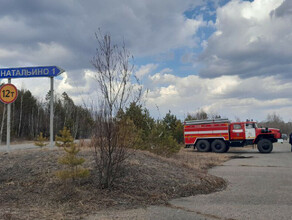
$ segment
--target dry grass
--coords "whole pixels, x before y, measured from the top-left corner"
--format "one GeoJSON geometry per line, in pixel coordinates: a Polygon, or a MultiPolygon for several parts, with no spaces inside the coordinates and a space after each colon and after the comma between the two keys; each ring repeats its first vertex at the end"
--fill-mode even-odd
{"type": "MultiPolygon", "coordinates": [[[[198,152],[193,149],[189,148],[181,148],[181,150],[176,154],[169,158],[166,158],[161,156],[155,155],[155,157],[159,158],[161,160],[171,163],[178,165],[176,166],[184,167],[190,169],[196,169],[198,173],[199,172],[203,172],[206,173],[209,169],[215,166],[218,166],[222,164],[228,160],[232,158],[233,154],[228,153],[228,154],[224,153],[222,154],[210,152],[206,153],[202,152],[198,152]]],[[[152,153],[148,152],[144,152],[144,154],[150,155],[154,156],[152,153]]]]}
{"type": "Polygon", "coordinates": [[[224,180],[207,174],[207,169],[213,166],[218,165],[230,158],[228,154],[199,153],[189,149],[183,149],[176,155],[171,158],[164,158],[145,151],[134,151],[132,157],[126,161],[127,166],[124,171],[124,177],[119,180],[111,190],[103,190],[98,188],[96,184],[98,177],[94,171],[94,160],[90,149],[84,147],[81,153],[86,160],[85,167],[92,171],[90,177],[82,181],[78,184],[65,184],[56,178],[55,171],[60,169],[60,165],[56,162],[58,157],[62,155],[62,151],[48,148],[42,149],[21,150],[8,153],[0,153],[0,219],[78,219],[105,209],[129,209],[159,204],[166,204],[171,199],[179,197],[188,196],[213,192],[225,188],[226,184],[224,180]]]}
{"type": "Polygon", "coordinates": [[[207,171],[207,169],[220,165],[226,161],[229,160],[232,155],[230,154],[222,154],[210,152],[206,153],[194,151],[194,149],[190,148],[182,148],[179,153],[173,156],[174,161],[175,160],[180,162],[183,166],[195,169],[202,171],[207,171]]]}

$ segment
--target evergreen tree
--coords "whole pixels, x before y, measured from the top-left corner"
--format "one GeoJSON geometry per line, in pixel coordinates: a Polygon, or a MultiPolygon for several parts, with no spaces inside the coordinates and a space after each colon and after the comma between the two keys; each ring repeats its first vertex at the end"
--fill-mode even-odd
{"type": "Polygon", "coordinates": [[[165,127],[165,129],[169,134],[170,135],[179,143],[183,143],[183,125],[181,121],[177,119],[175,115],[171,114],[171,113],[170,109],[169,111],[163,119],[163,123],[165,127]]]}
{"type": "Polygon", "coordinates": [[[61,164],[65,165],[68,169],[61,170],[56,173],[57,177],[64,180],[69,179],[75,180],[78,178],[84,178],[88,176],[89,176],[89,170],[84,168],[80,167],[85,161],[85,159],[80,157],[77,157],[77,155],[80,151],[73,139],[69,130],[65,127],[64,128],[64,129],[60,131],[60,136],[56,136],[56,144],[58,147],[62,147],[63,149],[66,153],[64,156],[59,158],[58,162],[61,164]]]}
{"type": "Polygon", "coordinates": [[[34,145],[41,147],[43,147],[49,144],[46,142],[49,140],[45,137],[43,137],[43,133],[41,131],[40,133],[37,137],[36,141],[35,141],[34,145]]]}
{"type": "Polygon", "coordinates": [[[149,112],[148,109],[144,108],[143,110],[142,105],[138,105],[138,104],[134,102],[133,101],[127,109],[126,107],[126,114],[125,112],[124,116],[130,118],[133,122],[136,128],[140,130],[141,130],[141,137],[143,141],[147,141],[148,138],[154,126],[155,122],[153,118],[151,117],[149,112]]]}
{"type": "Polygon", "coordinates": [[[170,133],[166,128],[163,122],[164,121],[156,121],[154,128],[151,131],[147,144],[147,150],[156,154],[168,157],[180,151],[180,146],[170,133]]]}

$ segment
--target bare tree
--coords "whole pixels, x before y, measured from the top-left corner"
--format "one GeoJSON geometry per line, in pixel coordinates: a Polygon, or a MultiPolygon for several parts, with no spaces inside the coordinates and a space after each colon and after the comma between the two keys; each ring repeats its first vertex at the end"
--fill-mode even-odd
{"type": "Polygon", "coordinates": [[[187,116],[188,117],[184,120],[201,120],[208,119],[208,114],[202,109],[200,109],[194,114],[188,113],[187,116]]]}
{"type": "Polygon", "coordinates": [[[96,129],[93,143],[96,163],[99,176],[99,182],[101,187],[106,188],[110,188],[114,182],[121,174],[125,159],[129,156],[129,152],[128,148],[134,143],[134,130],[128,120],[120,120],[116,117],[119,111],[123,111],[126,106],[131,102],[138,102],[141,96],[142,88],[139,84],[138,80],[133,73],[133,65],[131,62],[133,58],[126,48],[124,41],[121,47],[112,43],[111,36],[108,34],[103,35],[100,30],[96,35],[97,44],[96,55],[91,62],[97,71],[95,75],[100,93],[100,107],[98,115],[96,118],[96,129]]]}
{"type": "Polygon", "coordinates": [[[265,120],[259,123],[259,126],[263,127],[276,128],[280,129],[281,132],[286,134],[290,134],[292,130],[292,126],[291,122],[285,123],[287,122],[284,122],[280,115],[274,112],[275,113],[272,113],[268,114],[265,120]]]}
{"type": "Polygon", "coordinates": [[[241,122],[241,119],[237,116],[235,116],[235,122],[241,122]]]}

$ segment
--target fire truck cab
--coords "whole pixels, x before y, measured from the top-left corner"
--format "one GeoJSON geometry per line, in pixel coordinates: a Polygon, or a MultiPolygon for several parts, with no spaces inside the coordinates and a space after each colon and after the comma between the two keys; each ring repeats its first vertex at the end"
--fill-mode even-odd
{"type": "Polygon", "coordinates": [[[231,122],[227,119],[216,119],[212,120],[199,120],[185,121],[184,126],[184,138],[186,147],[194,146],[198,151],[202,152],[206,152],[211,151],[219,153],[227,152],[230,147],[243,147],[247,145],[252,145],[257,144],[259,152],[264,153],[270,153],[273,149],[273,142],[282,142],[280,130],[272,128],[258,128],[257,123],[252,121],[240,122],[231,122]]]}

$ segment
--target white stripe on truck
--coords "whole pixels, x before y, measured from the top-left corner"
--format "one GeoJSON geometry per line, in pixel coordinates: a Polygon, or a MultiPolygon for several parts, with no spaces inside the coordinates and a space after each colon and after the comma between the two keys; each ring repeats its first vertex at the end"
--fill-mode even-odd
{"type": "Polygon", "coordinates": [[[210,131],[188,131],[184,133],[186,134],[215,134],[224,133],[228,133],[228,130],[214,130],[210,131]]]}
{"type": "Polygon", "coordinates": [[[236,130],[231,130],[234,132],[243,132],[243,129],[234,129],[236,130]]]}

